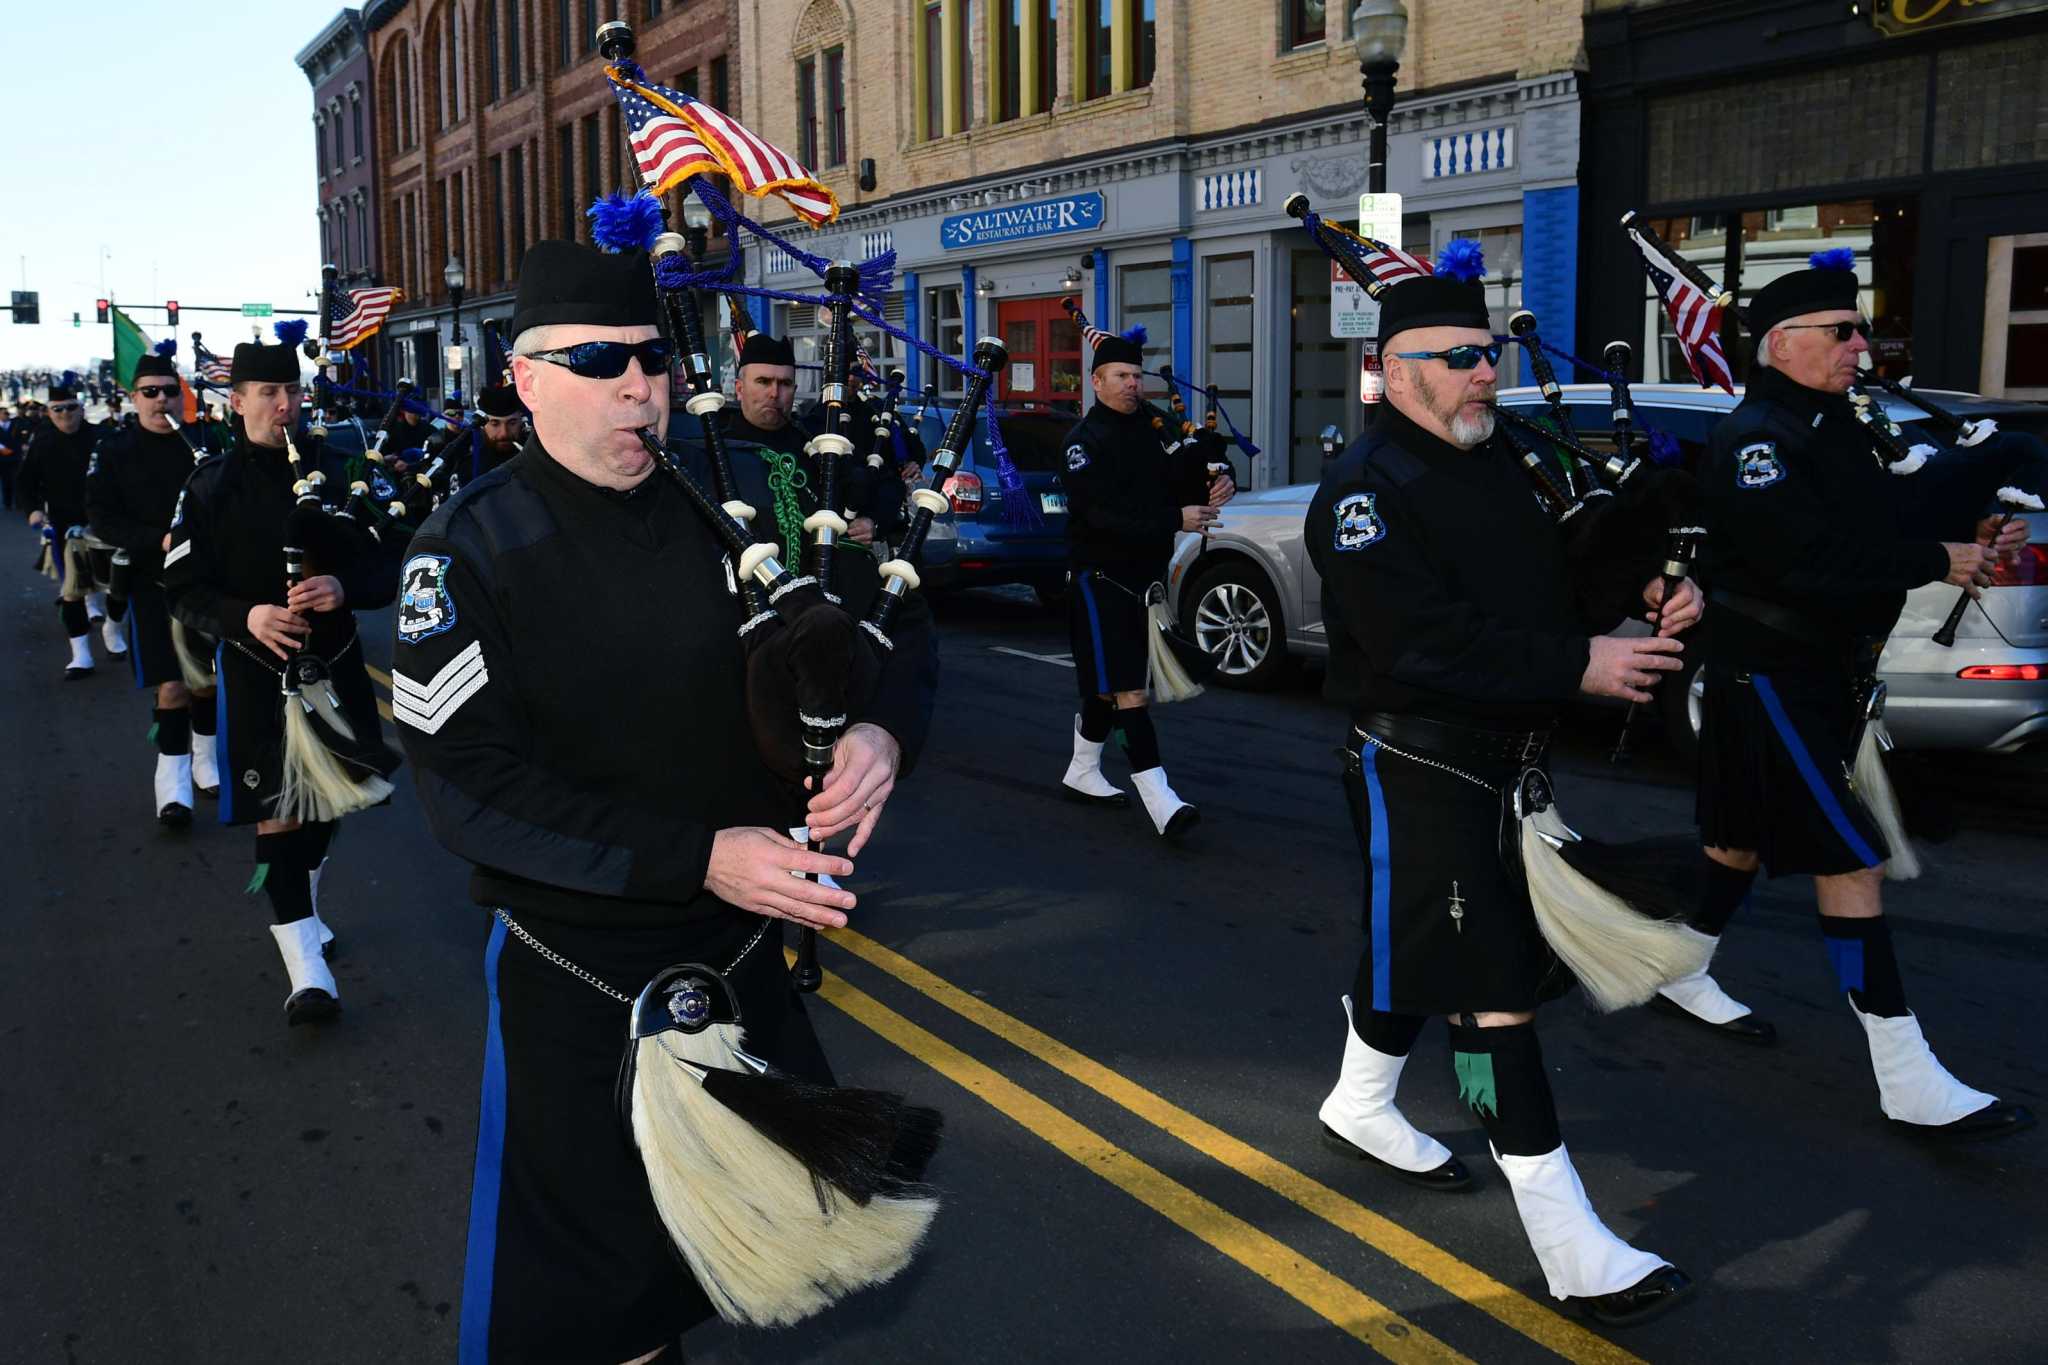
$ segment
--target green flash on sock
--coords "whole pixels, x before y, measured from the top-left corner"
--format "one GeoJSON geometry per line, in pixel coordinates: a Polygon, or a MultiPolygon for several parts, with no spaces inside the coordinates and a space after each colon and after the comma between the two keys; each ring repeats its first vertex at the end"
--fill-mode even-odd
{"type": "Polygon", "coordinates": [[[146,742],[153,746],[156,744],[160,727],[158,723],[152,723],[149,729],[146,742]]]}
{"type": "Polygon", "coordinates": [[[1459,1083],[1459,1099],[1469,1105],[1476,1113],[1498,1115],[1497,1090],[1491,1054],[1455,1051],[1453,1056],[1455,1073],[1459,1083]]]}
{"type": "Polygon", "coordinates": [[[254,873],[245,888],[245,894],[254,894],[262,890],[265,885],[270,866],[267,862],[257,864],[254,873]]]}

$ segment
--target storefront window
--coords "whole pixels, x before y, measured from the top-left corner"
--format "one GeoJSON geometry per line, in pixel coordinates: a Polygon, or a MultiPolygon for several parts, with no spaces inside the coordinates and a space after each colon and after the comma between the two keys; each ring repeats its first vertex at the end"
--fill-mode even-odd
{"type": "MultiPolygon", "coordinates": [[[[1121,267],[1118,272],[1122,330],[1141,324],[1147,329],[1143,366],[1148,372],[1172,363],[1172,306],[1170,265],[1164,263],[1121,267]]],[[[1148,376],[1144,382],[1144,391],[1148,396],[1167,397],[1168,386],[1163,380],[1148,376]]]]}
{"type": "MultiPolygon", "coordinates": [[[[926,341],[947,355],[964,356],[966,352],[962,311],[962,291],[959,284],[926,289],[925,295],[926,341]]],[[[940,396],[958,398],[963,393],[961,376],[948,366],[934,364],[931,369],[940,396]]]]}
{"type": "Polygon", "coordinates": [[[1204,377],[1228,407],[1239,429],[1250,429],[1253,419],[1252,407],[1254,303],[1254,261],[1249,253],[1210,257],[1203,261],[1203,297],[1205,301],[1205,350],[1204,377]]]}

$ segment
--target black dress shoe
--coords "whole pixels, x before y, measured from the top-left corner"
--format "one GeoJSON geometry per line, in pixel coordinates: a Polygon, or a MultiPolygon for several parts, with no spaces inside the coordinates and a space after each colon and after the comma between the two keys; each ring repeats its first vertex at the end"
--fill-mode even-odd
{"type": "Polygon", "coordinates": [[[1995,1100],[1982,1108],[1944,1125],[1899,1124],[1914,1135],[1926,1140],[1938,1142],[1955,1142],[1984,1140],[2016,1134],[2035,1126],[2035,1116],[2024,1106],[2000,1100],[1995,1100]]]}
{"type": "Polygon", "coordinates": [[[1674,1266],[1665,1264],[1631,1287],[1605,1294],[1570,1298],[1566,1301],[1579,1313],[1608,1328],[1633,1326],[1652,1319],[1673,1307],[1691,1292],[1693,1284],[1689,1276],[1674,1266]]]}
{"type": "Polygon", "coordinates": [[[1111,795],[1097,795],[1081,791],[1062,782],[1061,789],[1063,797],[1068,801],[1093,807],[1122,809],[1129,807],[1130,799],[1127,793],[1119,791],[1111,795]]]}
{"type": "Polygon", "coordinates": [[[329,1022],[338,1015],[340,1008],[337,998],[318,988],[310,987],[292,994],[285,1006],[288,1027],[329,1022]]]}
{"type": "Polygon", "coordinates": [[[66,665],[64,672],[64,680],[68,682],[91,677],[94,673],[94,668],[89,666],[80,666],[66,665]]]}
{"type": "Polygon", "coordinates": [[[1336,1152],[1375,1165],[1400,1180],[1422,1188],[1446,1192],[1465,1191],[1472,1185],[1472,1175],[1457,1157],[1452,1156],[1441,1165],[1428,1171],[1417,1172],[1391,1165],[1361,1148],[1323,1124],[1321,1131],[1325,1146],[1336,1152]]]}
{"type": "Polygon", "coordinates": [[[186,829],[192,822],[192,810],[180,802],[172,802],[167,804],[160,810],[158,818],[161,825],[167,829],[186,829]]]}
{"type": "Polygon", "coordinates": [[[1778,1038],[1774,1025],[1759,1018],[1752,1012],[1720,1024],[1713,1023],[1694,1014],[1659,993],[1653,996],[1649,1003],[1652,1009],[1659,1013],[1683,1020],[1710,1032],[1735,1041],[1761,1046],[1774,1044],[1778,1038]]]}

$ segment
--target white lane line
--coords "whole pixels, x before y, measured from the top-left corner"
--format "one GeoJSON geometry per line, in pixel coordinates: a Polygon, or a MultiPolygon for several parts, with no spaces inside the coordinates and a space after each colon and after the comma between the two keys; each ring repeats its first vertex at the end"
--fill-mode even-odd
{"type": "Polygon", "coordinates": [[[1039,662],[1071,669],[1075,667],[1070,654],[1041,654],[1004,646],[991,646],[990,651],[1028,659],[1039,662]]]}

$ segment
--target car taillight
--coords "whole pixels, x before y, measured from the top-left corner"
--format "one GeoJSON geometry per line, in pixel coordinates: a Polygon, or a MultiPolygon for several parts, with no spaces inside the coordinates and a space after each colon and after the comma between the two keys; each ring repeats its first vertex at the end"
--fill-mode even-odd
{"type": "Polygon", "coordinates": [[[1958,677],[1965,680],[2037,681],[2044,679],[2044,665],[2029,663],[2025,664],[2003,664],[1970,666],[1959,671],[1958,677]]]}
{"type": "Polygon", "coordinates": [[[983,502],[983,481],[979,475],[969,472],[962,472],[949,477],[942,490],[951,501],[952,510],[956,513],[972,514],[979,511],[983,502]]]}
{"type": "Polygon", "coordinates": [[[2011,564],[2001,560],[1994,566],[1992,586],[2024,586],[2048,584],[2048,547],[2031,543],[2022,547],[2011,564]]]}

